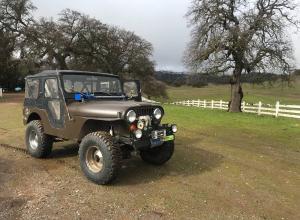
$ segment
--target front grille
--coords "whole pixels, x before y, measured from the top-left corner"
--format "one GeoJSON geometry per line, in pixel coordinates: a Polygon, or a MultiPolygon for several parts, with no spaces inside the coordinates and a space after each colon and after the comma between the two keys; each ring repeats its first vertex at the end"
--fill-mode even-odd
{"type": "Polygon", "coordinates": [[[152,115],[155,108],[153,107],[138,107],[140,108],[136,108],[135,111],[138,117],[140,116],[144,116],[148,115],[150,116],[152,115]]]}

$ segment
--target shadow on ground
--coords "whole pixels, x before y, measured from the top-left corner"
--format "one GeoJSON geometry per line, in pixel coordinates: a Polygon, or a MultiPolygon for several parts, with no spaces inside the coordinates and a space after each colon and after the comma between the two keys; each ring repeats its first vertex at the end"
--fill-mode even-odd
{"type": "MultiPolygon", "coordinates": [[[[201,136],[197,139],[192,139],[185,137],[186,138],[181,138],[176,141],[176,146],[174,156],[169,162],[162,166],[156,166],[150,165],[142,161],[139,156],[134,156],[130,159],[122,162],[122,167],[116,180],[113,185],[117,186],[142,184],[155,181],[163,177],[182,176],[191,176],[200,175],[201,173],[208,172],[219,166],[223,160],[223,156],[219,154],[205,150],[201,146],[201,136]]],[[[50,163],[47,167],[47,161],[54,161],[56,160],[62,162],[55,166],[57,168],[65,165],[79,170],[78,149],[79,149],[78,144],[67,142],[63,143],[56,143],[50,156],[45,162],[43,166],[47,169],[53,166],[50,163]]]]}
{"type": "Polygon", "coordinates": [[[114,185],[120,186],[125,185],[131,185],[142,184],[155,181],[163,177],[182,176],[190,176],[201,175],[201,173],[208,172],[219,166],[223,160],[223,156],[203,149],[198,145],[187,138],[183,138],[176,142],[176,147],[175,152],[173,158],[169,162],[162,166],[155,166],[147,164],[138,157],[134,157],[133,159],[125,161],[124,162],[118,178],[115,182],[114,185]]]}
{"type": "Polygon", "coordinates": [[[52,151],[51,156],[50,154],[49,159],[53,159],[66,158],[76,157],[77,159],[79,147],[78,144],[71,143],[67,142],[68,143],[57,143],[52,151]]]}

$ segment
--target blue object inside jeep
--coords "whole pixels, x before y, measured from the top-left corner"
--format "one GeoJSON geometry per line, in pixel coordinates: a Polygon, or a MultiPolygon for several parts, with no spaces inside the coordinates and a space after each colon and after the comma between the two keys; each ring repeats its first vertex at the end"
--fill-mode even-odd
{"type": "Polygon", "coordinates": [[[75,101],[87,100],[91,100],[96,98],[94,94],[86,93],[75,93],[74,98],[75,101]]]}

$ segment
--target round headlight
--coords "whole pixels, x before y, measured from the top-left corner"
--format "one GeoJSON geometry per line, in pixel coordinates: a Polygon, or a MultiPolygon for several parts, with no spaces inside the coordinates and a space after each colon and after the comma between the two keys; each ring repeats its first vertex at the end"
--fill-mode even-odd
{"type": "Polygon", "coordinates": [[[172,132],[175,133],[178,131],[177,125],[172,125],[172,132]]]}
{"type": "Polygon", "coordinates": [[[139,139],[141,138],[143,134],[142,135],[142,130],[139,129],[135,131],[135,136],[138,140],[139,139]]]}
{"type": "Polygon", "coordinates": [[[161,119],[162,115],[162,113],[161,109],[157,108],[153,111],[155,112],[153,113],[155,118],[158,120],[161,119]]]}
{"type": "Polygon", "coordinates": [[[129,112],[128,110],[127,116],[126,114],[127,120],[131,123],[133,123],[136,119],[136,115],[135,111],[131,110],[129,112]]]}

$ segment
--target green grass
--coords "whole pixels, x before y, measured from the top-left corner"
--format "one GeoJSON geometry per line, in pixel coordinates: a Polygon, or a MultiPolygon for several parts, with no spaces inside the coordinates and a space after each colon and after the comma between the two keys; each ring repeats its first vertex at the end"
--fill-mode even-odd
{"type": "MultiPolygon", "coordinates": [[[[114,211],[117,215],[121,211],[126,213],[137,212],[141,215],[155,211],[162,214],[168,219],[300,219],[299,207],[300,201],[300,145],[300,121],[295,119],[275,118],[240,113],[234,114],[222,111],[166,105],[164,105],[166,115],[163,122],[177,123],[179,130],[176,136],[176,147],[174,156],[165,166],[155,167],[147,165],[136,158],[121,170],[117,183],[110,187],[101,187],[88,183],[80,172],[70,172],[67,165],[64,172],[54,169],[55,176],[65,182],[65,172],[67,172],[67,179],[76,179],[78,189],[85,191],[85,195],[90,194],[94,196],[85,197],[89,205],[97,210],[94,199],[101,198],[101,209],[113,209],[107,204],[114,204],[114,211]]],[[[0,143],[23,147],[24,127],[22,123],[21,104],[0,103],[0,143]]],[[[67,164],[77,167],[78,163],[77,155],[65,158],[60,158],[64,163],[56,163],[60,166],[67,164]]],[[[54,201],[65,201],[69,196],[63,197],[61,193],[56,193],[54,201]]],[[[58,159],[54,157],[43,163],[43,167],[58,159]]],[[[66,146],[70,143],[61,143],[54,148],[66,146]]],[[[73,207],[77,206],[76,200],[74,200],[73,207]]],[[[69,191],[67,185],[63,191],[69,191]]],[[[36,172],[42,172],[43,168],[36,172]]],[[[2,154],[3,158],[8,156],[2,154]]],[[[50,185],[51,189],[56,187],[50,185]]]]}
{"type": "MultiPolygon", "coordinates": [[[[279,82],[271,86],[267,83],[264,85],[257,85],[243,84],[244,100],[250,103],[256,103],[260,101],[269,104],[273,104],[277,101],[287,104],[300,104],[300,80],[298,77],[293,84],[291,88],[286,85],[282,86],[279,82]]],[[[169,98],[168,100],[159,100],[165,102],[176,101],[180,101],[190,99],[198,99],[205,100],[203,99],[212,100],[222,100],[229,101],[231,93],[230,89],[230,85],[211,85],[201,88],[195,88],[187,86],[177,87],[168,87],[167,91],[169,98]]]]}
{"type": "Polygon", "coordinates": [[[237,138],[244,138],[243,142],[247,144],[254,142],[261,144],[268,144],[273,147],[280,148],[284,145],[286,149],[288,148],[296,151],[300,151],[300,137],[299,133],[300,129],[300,120],[295,119],[275,118],[268,116],[259,116],[251,114],[239,113],[230,113],[218,110],[202,109],[190,107],[183,107],[166,105],[165,110],[167,114],[166,121],[173,121],[181,126],[192,134],[216,135],[220,138],[229,141],[233,141],[237,138]]]}

